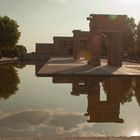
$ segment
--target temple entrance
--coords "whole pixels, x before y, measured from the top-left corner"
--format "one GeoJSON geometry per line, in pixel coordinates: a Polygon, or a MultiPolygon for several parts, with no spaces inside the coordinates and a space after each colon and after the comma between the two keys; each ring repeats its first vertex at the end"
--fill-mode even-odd
{"type": "Polygon", "coordinates": [[[111,54],[113,53],[112,50],[113,52],[111,45],[112,47],[112,41],[113,37],[112,39],[113,35],[112,33],[102,33],[101,36],[101,58],[106,59],[107,59],[107,64],[109,65],[113,65],[112,56],[111,54]]]}
{"type": "Polygon", "coordinates": [[[91,16],[87,19],[90,20],[90,48],[89,46],[90,52],[90,58],[88,62],[89,65],[96,66],[100,66],[101,64],[101,50],[102,50],[101,46],[102,36],[100,35],[104,34],[107,36],[108,42],[108,64],[114,66],[122,66],[122,58],[123,46],[122,33],[124,32],[125,28],[125,22],[126,16],[124,15],[89,15],[91,16]]]}

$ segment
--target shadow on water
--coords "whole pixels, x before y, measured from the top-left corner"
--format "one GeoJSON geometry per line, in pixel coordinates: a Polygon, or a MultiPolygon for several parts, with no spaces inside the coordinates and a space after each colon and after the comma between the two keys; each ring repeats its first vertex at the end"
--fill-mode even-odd
{"type": "Polygon", "coordinates": [[[14,68],[20,68],[20,69],[25,67],[26,66],[19,63],[15,63],[17,64],[6,64],[0,65],[0,99],[8,99],[10,96],[15,94],[16,92],[17,90],[18,92],[18,85],[20,82],[20,80],[18,76],[17,70],[14,68]]]}
{"type": "Polygon", "coordinates": [[[120,104],[123,104],[127,102],[131,102],[132,101],[132,97],[135,96],[138,103],[140,106],[140,78],[128,77],[85,77],[78,77],[58,76],[54,76],[53,79],[53,83],[71,83],[72,85],[72,89],[71,94],[74,95],[79,96],[82,94],[87,95],[87,111],[84,116],[89,116],[88,122],[101,122],[101,123],[105,122],[124,123],[124,119],[119,117],[120,113],[120,104]],[[103,95],[107,98],[104,100],[101,99],[101,94],[105,94],[103,95]]]}

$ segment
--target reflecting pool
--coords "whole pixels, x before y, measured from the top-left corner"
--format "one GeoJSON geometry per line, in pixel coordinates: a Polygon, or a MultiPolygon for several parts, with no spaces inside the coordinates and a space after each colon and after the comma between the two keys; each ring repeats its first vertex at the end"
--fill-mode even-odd
{"type": "Polygon", "coordinates": [[[37,77],[37,71],[41,68],[42,64],[34,66],[35,65],[26,65],[17,64],[13,65],[0,65],[0,136],[56,136],[60,137],[67,136],[140,136],[140,124],[139,126],[140,119],[140,77],[93,77],[79,76],[75,77],[67,76],[41,77],[37,77]]]}

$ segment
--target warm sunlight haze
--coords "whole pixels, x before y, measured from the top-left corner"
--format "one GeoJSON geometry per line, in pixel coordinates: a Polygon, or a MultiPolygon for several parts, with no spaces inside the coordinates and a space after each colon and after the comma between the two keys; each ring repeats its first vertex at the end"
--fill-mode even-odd
{"type": "Polygon", "coordinates": [[[140,131],[135,130],[131,132],[130,136],[140,136],[140,131]]]}
{"type": "Polygon", "coordinates": [[[0,0],[0,140],[140,140],[140,0],[0,0]]]}
{"type": "Polygon", "coordinates": [[[110,0],[56,0],[0,0],[0,10],[1,16],[7,15],[8,16],[16,20],[20,26],[21,35],[20,39],[19,44],[23,44],[28,47],[27,48],[28,52],[30,52],[34,51],[36,41],[37,42],[53,42],[52,38],[54,35],[59,36],[72,36],[72,32],[70,32],[74,29],[89,30],[89,27],[87,26],[88,20],[87,22],[86,18],[90,13],[99,14],[123,14],[134,17],[137,23],[139,21],[140,5],[140,1],[138,0],[132,0],[134,1],[126,0],[116,0],[118,1],[110,0]]]}

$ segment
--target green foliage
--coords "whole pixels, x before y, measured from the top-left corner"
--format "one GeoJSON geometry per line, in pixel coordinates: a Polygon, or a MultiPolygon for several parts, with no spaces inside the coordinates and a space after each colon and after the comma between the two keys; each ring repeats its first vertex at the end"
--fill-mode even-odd
{"type": "Polygon", "coordinates": [[[26,47],[22,45],[17,45],[16,47],[18,51],[18,56],[20,57],[24,56],[27,52],[26,47]]]}
{"type": "Polygon", "coordinates": [[[140,58],[140,21],[137,26],[137,45],[136,52],[137,50],[137,54],[140,58]]]}
{"type": "Polygon", "coordinates": [[[24,57],[22,56],[26,55],[27,51],[25,46],[21,45],[17,45],[13,48],[12,53],[12,55],[19,57],[24,57]]]}
{"type": "Polygon", "coordinates": [[[136,78],[135,80],[136,84],[135,91],[135,96],[139,106],[140,106],[140,85],[139,87],[140,83],[140,78],[136,78]]]}
{"type": "MultiPolygon", "coordinates": [[[[9,57],[24,57],[22,56],[26,55],[27,51],[25,46],[21,45],[16,45],[16,46],[7,50],[6,51],[6,56],[9,57]]],[[[2,52],[3,54],[3,51],[2,52]]]]}
{"type": "Polygon", "coordinates": [[[134,18],[130,17],[132,18],[126,17],[126,26],[125,31],[123,35],[123,39],[124,47],[123,49],[125,53],[129,56],[133,56],[135,52],[136,38],[136,27],[138,26],[136,26],[134,18]]]}
{"type": "Polygon", "coordinates": [[[19,26],[15,20],[11,19],[10,18],[6,16],[2,17],[0,15],[0,49],[4,51],[6,51],[14,47],[18,41],[20,36],[20,32],[18,30],[19,26]]]}

